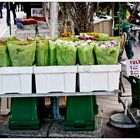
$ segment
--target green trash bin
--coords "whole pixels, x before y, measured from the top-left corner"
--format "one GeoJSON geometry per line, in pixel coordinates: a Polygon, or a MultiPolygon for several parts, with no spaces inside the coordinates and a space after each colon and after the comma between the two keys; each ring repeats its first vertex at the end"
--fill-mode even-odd
{"type": "Polygon", "coordinates": [[[134,55],[134,53],[132,49],[132,41],[130,40],[128,40],[125,46],[125,48],[126,54],[128,59],[132,59],[134,55]]]}
{"type": "Polygon", "coordinates": [[[128,34],[131,26],[130,25],[130,24],[125,23],[123,24],[122,24],[121,28],[122,26],[122,31],[127,33],[128,34]]]}
{"type": "Polygon", "coordinates": [[[130,82],[131,86],[132,100],[132,107],[135,107],[140,109],[140,79],[137,78],[133,76],[126,77],[126,76],[124,77],[130,82]]]}
{"type": "Polygon", "coordinates": [[[125,49],[126,53],[128,59],[132,59],[134,55],[134,53],[132,49],[132,42],[129,37],[129,33],[130,31],[131,25],[127,23],[123,23],[125,24],[122,24],[122,32],[126,32],[127,34],[127,41],[125,45],[125,49]]]}
{"type": "Polygon", "coordinates": [[[92,96],[93,100],[93,111],[96,116],[98,113],[98,106],[97,102],[96,97],[95,95],[92,96]]]}
{"type": "Polygon", "coordinates": [[[40,125],[40,120],[38,116],[38,109],[37,98],[12,98],[11,101],[11,110],[9,120],[9,129],[14,130],[22,130],[27,129],[25,130],[32,129],[39,129],[40,125]]]}
{"type": "Polygon", "coordinates": [[[65,126],[65,130],[72,131],[88,131],[93,130],[91,131],[95,130],[95,117],[93,101],[93,96],[71,96],[67,98],[67,107],[66,111],[65,126]]]}

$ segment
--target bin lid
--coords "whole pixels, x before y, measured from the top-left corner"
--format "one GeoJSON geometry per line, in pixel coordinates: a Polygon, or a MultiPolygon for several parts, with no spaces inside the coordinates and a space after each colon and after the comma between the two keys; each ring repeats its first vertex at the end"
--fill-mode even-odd
{"type": "Polygon", "coordinates": [[[126,115],[123,113],[119,113],[112,115],[110,118],[110,124],[113,126],[120,128],[136,128],[136,126],[135,122],[134,122],[130,119],[128,115],[126,115]]]}
{"type": "Polygon", "coordinates": [[[126,23],[125,23],[120,26],[123,28],[130,28],[130,24],[126,23]]]}

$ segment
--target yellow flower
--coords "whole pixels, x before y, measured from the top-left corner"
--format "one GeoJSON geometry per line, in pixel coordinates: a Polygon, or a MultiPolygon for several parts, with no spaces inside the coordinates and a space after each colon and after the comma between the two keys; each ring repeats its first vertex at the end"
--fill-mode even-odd
{"type": "Polygon", "coordinates": [[[99,35],[99,33],[95,32],[93,33],[94,37],[98,37],[99,35]]]}

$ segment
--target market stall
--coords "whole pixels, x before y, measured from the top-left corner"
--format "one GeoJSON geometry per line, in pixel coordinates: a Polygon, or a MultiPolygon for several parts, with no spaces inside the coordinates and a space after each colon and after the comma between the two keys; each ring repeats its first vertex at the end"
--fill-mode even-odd
{"type": "MultiPolygon", "coordinates": [[[[57,27],[57,3],[53,2],[51,5],[50,25],[51,33],[50,32],[51,39],[47,39],[43,37],[35,37],[35,39],[19,40],[16,38],[8,38],[1,43],[1,46],[6,49],[3,55],[5,55],[5,62],[0,70],[0,80],[1,84],[0,90],[1,92],[0,97],[12,97],[12,105],[9,123],[9,129],[26,129],[27,124],[28,122],[28,128],[37,129],[40,127],[40,119],[37,112],[38,106],[38,97],[53,97],[54,99],[52,105],[52,112],[54,116],[54,119],[58,119],[59,115],[59,108],[58,97],[63,96],[67,96],[67,102],[66,115],[63,124],[64,126],[63,131],[76,131],[78,130],[83,131],[87,130],[93,132],[97,130],[98,126],[97,120],[102,117],[98,117],[100,110],[96,101],[96,95],[110,95],[118,93],[119,89],[119,81],[121,66],[118,62],[118,59],[121,46],[121,41],[120,37],[117,38],[109,36],[103,33],[92,32],[88,33],[82,33],[78,36],[73,36],[66,38],[58,38],[57,27]],[[23,109],[24,114],[17,115],[21,108],[23,109]],[[23,104],[27,107],[32,107],[28,110],[22,108],[23,104]],[[31,116],[25,118],[25,114],[31,116]],[[7,51],[9,52],[9,56],[7,56],[7,51]],[[32,99],[29,102],[28,98],[32,99]],[[18,109],[16,108],[18,103],[18,109]]],[[[100,132],[102,126],[100,126],[100,132]]]]}
{"type": "MultiPolygon", "coordinates": [[[[12,64],[14,67],[7,67],[5,72],[4,68],[1,69],[3,73],[1,73],[3,81],[1,85],[7,88],[3,88],[3,92],[2,90],[1,93],[5,94],[0,97],[11,97],[15,100],[12,100],[12,105],[10,119],[11,117],[10,129],[20,129],[24,126],[19,127],[19,123],[14,126],[15,122],[13,122],[15,110],[19,112],[21,104],[24,99],[24,103],[27,102],[25,97],[29,98],[34,97],[49,97],[68,96],[67,103],[67,125],[65,122],[65,129],[70,130],[74,129],[83,130],[95,130],[95,122],[93,114],[93,103],[95,103],[95,100],[92,95],[105,95],[114,94],[118,92],[117,90],[118,88],[120,69],[120,65],[100,65],[94,66],[95,65],[87,66],[81,66],[75,65],[76,47],[68,46],[69,41],[64,41],[62,40],[60,45],[64,45],[62,44],[66,42],[65,46],[57,46],[58,56],[57,60],[60,65],[73,65],[71,66],[47,66],[43,67],[35,66],[31,66],[29,65],[33,63],[30,61],[28,62],[29,59],[24,61],[29,67],[17,67],[19,65],[26,65],[20,62],[20,58],[21,58],[19,53],[18,55],[19,61],[15,58],[12,57],[12,54],[15,54],[13,49],[11,54],[12,64]],[[77,117],[72,117],[76,115],[75,110],[73,114],[68,114],[76,109],[76,103],[78,108],[80,104],[80,108],[87,103],[90,112],[85,108],[84,112],[81,110],[77,111],[77,116],[77,117]],[[32,74],[35,74],[35,82],[36,92],[33,92],[31,88],[33,84],[32,80],[32,74]],[[90,123],[86,121],[84,123],[84,128],[82,121],[75,124],[75,120],[74,118],[79,119],[85,120],[89,119],[90,123]],[[79,79],[80,84],[78,85],[80,91],[75,90],[76,83],[78,83],[78,79],[76,79],[76,74],[79,74],[79,79]],[[69,53],[73,56],[70,61],[63,61],[62,56],[65,58],[70,57],[69,53]],[[67,49],[67,55],[62,54],[62,55],[58,54],[64,49],[67,49]],[[71,127],[69,124],[69,120],[73,118],[71,127]],[[16,106],[17,102],[19,107],[18,111],[16,106]],[[88,118],[84,118],[87,116],[85,114],[89,113],[88,118]],[[99,86],[99,82],[101,83],[102,80],[102,86],[99,86]],[[114,85],[112,85],[112,80],[114,81],[114,85]],[[82,112],[83,118],[80,117],[82,112]],[[7,86],[7,81],[10,86],[7,86]],[[91,83],[95,84],[93,87],[91,83]],[[70,50],[67,48],[72,47],[70,50]],[[77,125],[80,127],[75,127],[77,125]],[[85,82],[87,83],[85,86],[85,82]],[[18,103],[18,99],[20,102],[18,103]],[[112,67],[113,66],[113,70],[112,67]]],[[[9,49],[15,48],[12,46],[13,41],[9,41],[8,44],[9,49]]],[[[94,114],[95,110],[98,115],[98,108],[96,104],[94,104],[94,114]]],[[[29,49],[34,46],[34,41],[30,41],[32,46],[25,46],[29,49]]],[[[38,123],[37,126],[31,127],[29,128],[35,129],[39,127],[38,123]]],[[[91,47],[86,44],[87,48],[91,49],[94,47],[91,47]]],[[[20,41],[19,45],[25,45],[20,41]]],[[[18,53],[23,52],[25,50],[20,51],[19,49],[18,53]]],[[[86,63],[89,63],[89,61],[94,61],[89,59],[86,63]]],[[[82,49],[82,46],[79,46],[79,50],[82,49]]],[[[81,41],[75,43],[80,43],[79,45],[83,42],[81,41]]],[[[36,104],[34,99],[32,103],[36,104]]],[[[78,58],[81,60],[82,55],[78,58]]],[[[52,42],[57,43],[59,40],[57,42],[53,41],[49,41],[52,42]]],[[[43,57],[39,55],[35,57],[43,57]]],[[[27,105],[29,104],[29,100],[26,104],[27,105]]],[[[35,63],[39,65],[38,61],[35,63]]],[[[22,122],[21,118],[19,122],[22,122]]],[[[85,52],[83,48],[83,53],[85,52]]],[[[29,122],[27,120],[28,124],[29,126],[29,122]]],[[[53,47],[51,43],[51,47],[53,47]]],[[[79,51],[79,55],[81,54],[79,51]]],[[[16,117],[19,115],[15,115],[16,117]]],[[[98,62],[101,63],[101,61],[98,62]]],[[[38,120],[35,121],[38,122],[38,120]]],[[[101,44],[104,45],[106,44],[101,44]]]]}

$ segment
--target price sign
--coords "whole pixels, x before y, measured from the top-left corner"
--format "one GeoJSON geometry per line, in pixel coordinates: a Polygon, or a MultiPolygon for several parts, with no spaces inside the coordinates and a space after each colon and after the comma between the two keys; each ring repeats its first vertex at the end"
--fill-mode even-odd
{"type": "Polygon", "coordinates": [[[126,64],[127,76],[134,76],[138,78],[140,78],[140,59],[129,59],[131,60],[126,60],[126,64]]]}

